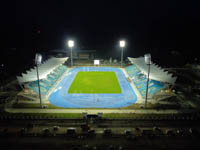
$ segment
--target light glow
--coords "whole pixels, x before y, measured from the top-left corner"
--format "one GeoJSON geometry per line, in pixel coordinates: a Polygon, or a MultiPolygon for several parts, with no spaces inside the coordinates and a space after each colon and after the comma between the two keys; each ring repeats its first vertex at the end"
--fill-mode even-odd
{"type": "Polygon", "coordinates": [[[74,41],[70,40],[68,42],[68,46],[71,47],[75,46],[74,45],[74,41]]]}
{"type": "Polygon", "coordinates": [[[120,47],[125,47],[125,41],[120,41],[120,47]]]}
{"type": "Polygon", "coordinates": [[[35,64],[39,65],[40,63],[41,65],[42,59],[42,55],[38,53],[36,53],[35,58],[35,64]]]}
{"type": "Polygon", "coordinates": [[[146,54],[144,55],[145,59],[145,63],[147,64],[151,64],[151,54],[146,54]]]}

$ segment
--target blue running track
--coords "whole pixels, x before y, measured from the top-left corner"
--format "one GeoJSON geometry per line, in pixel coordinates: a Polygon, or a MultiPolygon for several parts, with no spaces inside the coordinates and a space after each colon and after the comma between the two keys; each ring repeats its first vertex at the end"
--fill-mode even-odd
{"type": "Polygon", "coordinates": [[[136,102],[137,98],[137,97],[130,84],[127,80],[124,74],[121,70],[117,68],[107,67],[78,67],[80,68],[75,68],[71,69],[57,86],[55,90],[53,91],[49,97],[49,99],[50,103],[56,106],[68,108],[116,108],[128,106],[136,102]],[[121,94],[68,94],[68,90],[76,75],[78,71],[111,71],[115,72],[119,82],[122,92],[121,94]]]}

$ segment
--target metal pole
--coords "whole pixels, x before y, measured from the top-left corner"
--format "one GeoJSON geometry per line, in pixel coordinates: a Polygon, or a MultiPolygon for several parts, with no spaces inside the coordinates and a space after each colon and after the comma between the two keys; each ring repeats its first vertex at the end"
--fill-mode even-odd
{"type": "Polygon", "coordinates": [[[71,48],[71,68],[73,66],[73,62],[72,55],[72,46],[71,48]]]}
{"type": "Polygon", "coordinates": [[[149,78],[150,68],[150,64],[147,65],[149,65],[148,70],[148,74],[147,83],[146,92],[145,105],[145,110],[147,106],[148,90],[149,78]]]}
{"type": "Polygon", "coordinates": [[[41,97],[40,84],[39,78],[38,67],[38,63],[37,65],[36,69],[37,67],[37,72],[38,84],[39,94],[40,102],[40,106],[42,109],[42,101],[41,97]]]}
{"type": "Polygon", "coordinates": [[[123,48],[122,46],[121,57],[121,66],[122,68],[123,60],[123,48]]]}

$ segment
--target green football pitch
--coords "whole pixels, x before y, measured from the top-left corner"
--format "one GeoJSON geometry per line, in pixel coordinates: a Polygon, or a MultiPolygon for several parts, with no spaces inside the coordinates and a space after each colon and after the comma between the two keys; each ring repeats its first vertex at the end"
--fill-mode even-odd
{"type": "Polygon", "coordinates": [[[78,72],[71,85],[68,91],[68,93],[80,93],[97,94],[104,93],[106,94],[111,93],[115,94],[117,93],[121,93],[121,89],[116,75],[115,72],[78,72]]]}

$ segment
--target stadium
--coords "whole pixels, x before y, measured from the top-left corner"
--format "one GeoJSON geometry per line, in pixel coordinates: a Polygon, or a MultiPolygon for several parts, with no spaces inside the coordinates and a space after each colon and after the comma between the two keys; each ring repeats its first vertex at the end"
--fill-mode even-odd
{"type": "MultiPolygon", "coordinates": [[[[40,104],[40,99],[39,97],[41,93],[41,107],[47,107],[49,105],[61,108],[82,108],[84,113],[86,108],[116,109],[118,108],[122,109],[135,108],[135,106],[142,108],[145,108],[145,102],[147,86],[148,65],[145,64],[145,57],[134,58],[128,57],[128,63],[121,66],[116,60],[112,62],[112,60],[108,63],[104,60],[91,59],[90,64],[84,64],[81,62],[82,66],[77,64],[72,66],[69,62],[69,57],[50,57],[49,59],[39,65],[38,66],[38,71],[39,83],[38,85],[37,71],[37,67],[32,68],[21,74],[21,76],[17,76],[18,83],[23,90],[18,95],[18,104],[40,104]],[[95,62],[99,62],[96,65],[95,62]]],[[[148,96],[147,105],[157,103],[158,99],[160,98],[164,99],[173,96],[172,88],[177,78],[170,73],[155,64],[151,62],[151,71],[149,75],[148,96]]],[[[78,58],[76,62],[80,62],[78,58]]],[[[101,110],[102,114],[105,111],[101,110]]]]}
{"type": "Polygon", "coordinates": [[[66,55],[66,50],[56,50],[56,53],[46,53],[40,54],[36,53],[34,63],[21,72],[12,80],[1,88],[1,125],[0,132],[1,144],[11,148],[19,147],[23,146],[28,147],[39,148],[57,149],[59,144],[60,149],[82,150],[97,149],[101,150],[106,149],[131,149],[134,147],[141,148],[141,145],[147,147],[152,146],[157,149],[170,145],[170,149],[183,146],[177,143],[174,148],[174,142],[180,141],[184,142],[187,141],[186,148],[194,147],[199,144],[200,131],[199,128],[199,87],[197,86],[199,82],[199,70],[199,65],[188,65],[182,68],[164,68],[154,63],[154,59],[151,60],[150,54],[145,54],[140,57],[126,57],[125,60],[117,58],[95,56],[95,51],[88,51],[74,50],[72,55],[69,49],[66,55]],[[11,139],[14,144],[10,144],[11,139]],[[191,81],[191,73],[193,77],[191,81]]]}
{"type": "Polygon", "coordinates": [[[1,33],[0,76],[0,141],[1,149],[12,150],[38,150],[42,149],[53,150],[171,150],[193,150],[200,149],[200,59],[199,54],[200,46],[199,42],[200,28],[200,1],[173,0],[163,1],[148,0],[114,1],[79,1],[53,0],[49,1],[25,0],[18,1],[2,1],[1,33]]]}

